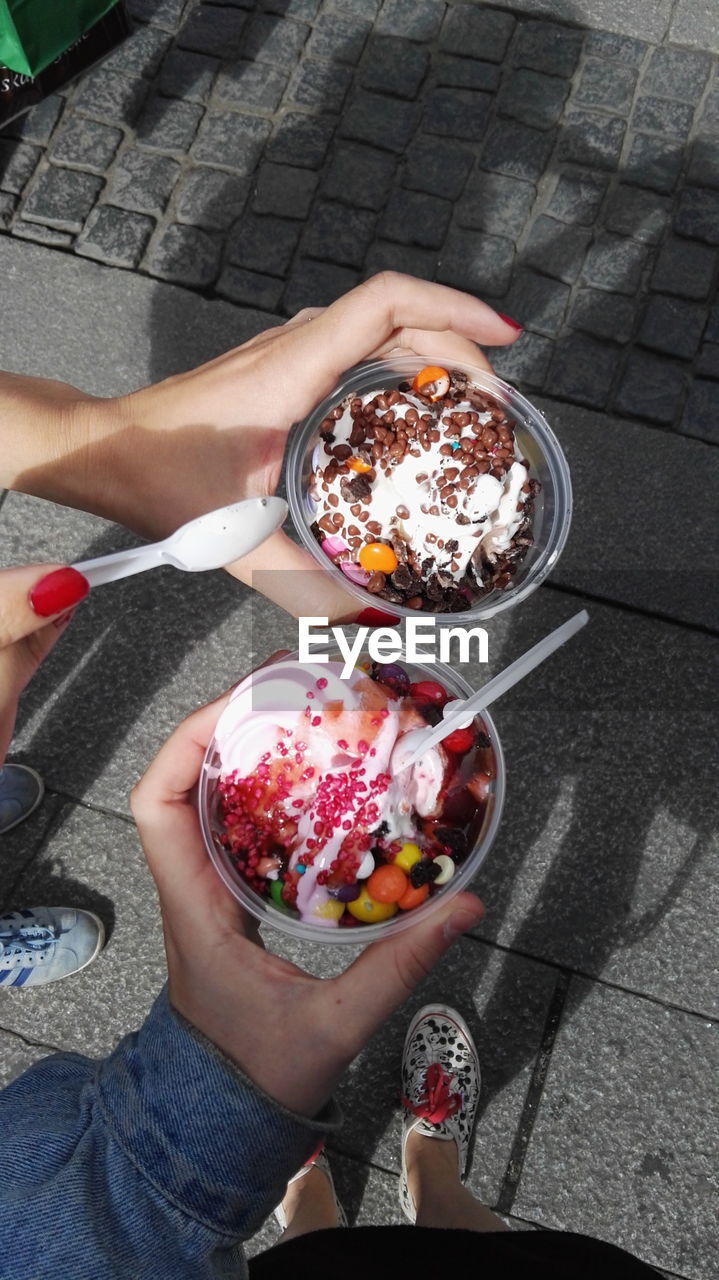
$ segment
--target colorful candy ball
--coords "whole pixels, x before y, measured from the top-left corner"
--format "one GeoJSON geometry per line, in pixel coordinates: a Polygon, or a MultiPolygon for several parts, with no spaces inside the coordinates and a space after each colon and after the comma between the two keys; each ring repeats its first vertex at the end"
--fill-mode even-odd
{"type": "Polygon", "coordinates": [[[395,857],[394,861],[394,865],[400,868],[403,872],[408,873],[413,865],[421,860],[421,852],[418,845],[412,842],[405,842],[395,857]]]}
{"type": "Polygon", "coordinates": [[[367,890],[372,899],[380,903],[395,903],[399,901],[407,890],[408,884],[407,875],[397,863],[380,866],[372,873],[367,882],[367,890]]]}
{"type": "Polygon", "coordinates": [[[365,887],[363,887],[358,898],[347,905],[347,911],[360,921],[371,924],[383,922],[396,914],[398,908],[396,903],[381,903],[372,898],[365,887]]]}
{"type": "Polygon", "coordinates": [[[426,883],[416,888],[409,883],[405,894],[399,899],[398,906],[400,910],[405,911],[414,909],[422,904],[429,897],[429,884],[426,883]]]}
{"type": "Polygon", "coordinates": [[[434,402],[448,394],[450,387],[450,378],[446,369],[438,366],[426,366],[416,374],[412,384],[412,389],[422,394],[434,402]]]}
{"type": "Polygon", "coordinates": [[[387,574],[391,573],[398,567],[398,559],[393,549],[385,543],[373,542],[363,546],[359,553],[359,562],[362,568],[370,572],[378,571],[387,574]]]}

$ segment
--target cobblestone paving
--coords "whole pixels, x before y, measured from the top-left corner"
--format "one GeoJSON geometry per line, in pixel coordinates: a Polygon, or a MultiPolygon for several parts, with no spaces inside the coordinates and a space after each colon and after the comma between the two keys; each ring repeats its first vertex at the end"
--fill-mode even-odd
{"type": "MultiPolygon", "coordinates": [[[[704,51],[510,13],[494,7],[428,0],[130,0],[137,31],[104,64],[0,134],[0,226],[5,232],[287,316],[305,305],[328,302],[365,276],[388,266],[471,290],[522,321],[527,331],[511,351],[495,353],[499,373],[562,399],[716,441],[719,416],[719,304],[714,302],[719,238],[719,81],[716,57],[704,51]]],[[[680,4],[668,35],[695,44],[712,39],[702,14],[680,4]]]]}

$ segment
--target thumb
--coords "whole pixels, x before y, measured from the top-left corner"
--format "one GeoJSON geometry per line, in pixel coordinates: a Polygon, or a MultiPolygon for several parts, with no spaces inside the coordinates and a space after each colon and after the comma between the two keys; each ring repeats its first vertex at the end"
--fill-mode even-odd
{"type": "Polygon", "coordinates": [[[386,1018],[405,1001],[417,985],[428,975],[444,953],[460,935],[478,923],[484,915],[483,903],[472,894],[464,893],[450,900],[446,906],[412,928],[371,946],[335,981],[339,990],[346,1026],[351,1027],[356,1038],[356,1053],[386,1018]]]}
{"type": "Polygon", "coordinates": [[[88,594],[90,588],[87,579],[75,569],[66,566],[34,565],[0,570],[0,650],[44,627],[48,621],[74,607],[88,594]]]}
{"type": "Polygon", "coordinates": [[[313,616],[326,617],[331,621],[350,618],[358,613],[358,603],[334,581],[334,576],[316,562],[307,550],[297,545],[282,530],[278,530],[253,552],[228,566],[229,572],[282,607],[287,612],[296,617],[307,614],[310,602],[313,616]]]}

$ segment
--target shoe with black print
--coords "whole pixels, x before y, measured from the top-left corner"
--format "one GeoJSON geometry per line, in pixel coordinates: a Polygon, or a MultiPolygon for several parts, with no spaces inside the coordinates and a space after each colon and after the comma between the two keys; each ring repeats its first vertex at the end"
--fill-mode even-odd
{"type": "Polygon", "coordinates": [[[404,1109],[402,1148],[402,1169],[399,1187],[399,1198],[405,1216],[414,1223],[416,1219],[416,1209],[408,1186],[405,1154],[408,1137],[413,1131],[429,1139],[454,1141],[457,1148],[460,1181],[464,1182],[468,1174],[471,1141],[476,1121],[481,1082],[479,1058],[470,1032],[462,1016],[450,1007],[434,1004],[425,1006],[413,1018],[406,1035],[402,1061],[402,1102],[404,1109]]]}

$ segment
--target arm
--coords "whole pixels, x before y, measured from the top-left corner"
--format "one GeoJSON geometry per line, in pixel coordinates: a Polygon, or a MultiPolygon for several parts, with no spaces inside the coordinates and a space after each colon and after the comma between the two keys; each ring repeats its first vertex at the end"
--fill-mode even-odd
{"type": "Polygon", "coordinates": [[[0,488],[14,489],[61,504],[104,515],[111,499],[112,479],[103,462],[102,440],[112,435],[117,402],[92,397],[65,383],[4,372],[0,374],[0,415],[2,446],[0,450],[0,488]]]}
{"type": "MultiPolygon", "coordinates": [[[[88,396],[62,384],[5,375],[0,377],[1,485],[77,507],[121,523],[148,538],[161,538],[192,517],[238,500],[273,493],[279,481],[288,430],[328,394],[346,369],[361,361],[401,349],[446,360],[490,366],[475,343],[508,344],[516,339],[519,331],[479,300],[445,287],[390,273],[372,278],[324,310],[307,311],[197,369],[123,397],[105,400],[88,396]]],[[[282,573],[265,575],[261,586],[292,613],[306,611],[307,591],[301,573],[312,569],[313,610],[332,618],[352,617],[357,605],[316,570],[314,559],[280,531],[250,556],[229,567],[238,578],[252,586],[252,571],[271,568],[282,573]]]]}
{"type": "Polygon", "coordinates": [[[281,1197],[288,1178],[316,1148],[319,1138],[338,1125],[337,1112],[328,1106],[316,1120],[295,1115],[266,1096],[193,1027],[172,1011],[163,991],[140,1030],[124,1038],[110,1056],[98,1064],[76,1054],[58,1054],[35,1065],[0,1095],[0,1156],[4,1169],[12,1170],[13,1196],[4,1196],[0,1213],[0,1256],[12,1257],[15,1280],[48,1273],[103,1277],[152,1275],[155,1280],[181,1280],[215,1275],[213,1256],[230,1250],[242,1275],[240,1241],[254,1232],[281,1197]]]}
{"type": "Polygon", "coordinates": [[[14,1280],[29,1280],[55,1263],[57,1272],[102,1280],[152,1274],[154,1280],[209,1280],[242,1261],[238,1242],[254,1231],[281,1196],[287,1179],[314,1150],[319,1134],[338,1123],[329,1099],[345,1068],[390,1013],[403,1002],[457,936],[481,918],[481,903],[464,893],[412,929],[368,948],[342,975],[323,982],[258,946],[257,928],[225,888],[205,854],[193,797],[204,753],[221,708],[217,702],[194,714],[174,733],[133,794],[133,809],[162,906],[169,984],[140,1031],[125,1038],[111,1056],[97,1065],[77,1055],[56,1055],[33,1068],[0,1096],[0,1158],[13,1177],[13,1194],[0,1207],[0,1250],[23,1262],[13,1269],[14,1280]]]}

